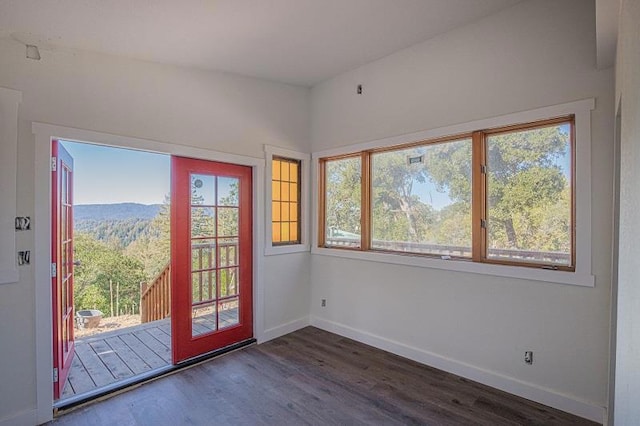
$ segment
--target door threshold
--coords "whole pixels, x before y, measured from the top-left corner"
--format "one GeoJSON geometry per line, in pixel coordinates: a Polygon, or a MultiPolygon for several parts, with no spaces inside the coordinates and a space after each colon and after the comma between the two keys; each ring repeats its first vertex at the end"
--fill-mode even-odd
{"type": "Polygon", "coordinates": [[[209,352],[187,360],[176,365],[170,365],[152,370],[87,392],[55,401],[53,405],[54,417],[58,416],[92,402],[96,402],[106,399],[144,384],[191,367],[209,360],[256,343],[256,338],[251,338],[214,351],[209,352]]]}

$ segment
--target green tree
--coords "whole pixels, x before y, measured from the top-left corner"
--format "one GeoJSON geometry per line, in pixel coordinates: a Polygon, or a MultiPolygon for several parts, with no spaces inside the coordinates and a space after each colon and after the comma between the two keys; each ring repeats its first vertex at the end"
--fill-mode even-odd
{"type": "Polygon", "coordinates": [[[238,236],[239,232],[239,218],[238,216],[239,212],[237,207],[239,202],[239,180],[231,178],[217,178],[220,179],[225,179],[228,183],[228,194],[226,194],[219,199],[218,204],[225,207],[218,208],[218,230],[220,236],[238,236]]]}
{"type": "MultiPolygon", "coordinates": [[[[220,257],[220,266],[224,266],[233,264],[234,256],[238,257],[239,211],[237,207],[239,204],[239,180],[232,178],[218,178],[219,180],[224,179],[226,184],[228,184],[228,193],[219,198],[218,205],[227,207],[218,207],[218,227],[219,235],[233,237],[226,240],[219,240],[219,244],[232,244],[235,246],[226,248],[222,246],[218,252],[220,257]]],[[[234,268],[220,270],[219,278],[220,294],[222,297],[237,293],[237,270],[234,268]]],[[[219,182],[219,189],[221,185],[219,182]]]]}
{"type": "Polygon", "coordinates": [[[435,220],[433,208],[429,205],[421,201],[419,196],[414,193],[414,184],[419,183],[425,183],[428,175],[426,170],[421,163],[407,165],[407,158],[424,154],[424,148],[419,148],[414,150],[392,151],[374,155],[372,175],[373,179],[373,189],[372,198],[374,239],[397,241],[420,242],[428,240],[435,220]]]}
{"type": "Polygon", "coordinates": [[[119,250],[86,234],[77,233],[74,237],[74,257],[79,263],[74,272],[75,302],[76,310],[89,309],[98,309],[107,315],[112,313],[112,299],[113,301],[113,314],[118,315],[125,312],[132,313],[138,312],[140,283],[146,279],[142,263],[124,254],[119,250]]]}
{"type": "Polygon", "coordinates": [[[125,254],[139,261],[143,264],[147,282],[156,277],[166,266],[170,259],[170,197],[166,195],[159,212],[151,221],[148,227],[148,232],[142,235],[130,243],[125,250],[125,254]]]}
{"type": "Polygon", "coordinates": [[[331,237],[337,231],[343,231],[358,235],[360,234],[361,194],[361,163],[360,158],[347,158],[326,163],[326,221],[327,231],[331,237]]]}
{"type": "MultiPolygon", "coordinates": [[[[570,135],[562,125],[542,128],[490,136],[487,142],[488,178],[489,239],[492,247],[545,251],[570,251],[570,187],[566,172],[570,135]]],[[[411,149],[374,154],[372,173],[372,215],[374,240],[425,242],[447,245],[469,246],[471,239],[472,165],[471,140],[435,144],[411,149]],[[415,187],[429,182],[435,186],[436,191],[446,194],[451,202],[439,210],[415,194],[415,187]],[[424,155],[422,162],[407,165],[407,157],[424,155]]],[[[359,234],[360,212],[360,158],[329,161],[326,168],[327,226],[359,234]]]]}
{"type": "MultiPolygon", "coordinates": [[[[489,238],[493,246],[501,248],[543,250],[566,250],[570,217],[562,212],[570,212],[567,201],[569,184],[558,162],[568,154],[569,134],[558,126],[542,128],[489,136],[487,141],[489,238]],[[541,238],[542,233],[547,233],[547,237],[541,238]],[[544,232],[540,227],[545,222],[544,232]]],[[[471,186],[465,182],[466,176],[471,176],[471,164],[461,149],[448,144],[442,144],[428,154],[429,178],[440,188],[447,189],[450,199],[467,203],[471,202],[471,186]]]]}

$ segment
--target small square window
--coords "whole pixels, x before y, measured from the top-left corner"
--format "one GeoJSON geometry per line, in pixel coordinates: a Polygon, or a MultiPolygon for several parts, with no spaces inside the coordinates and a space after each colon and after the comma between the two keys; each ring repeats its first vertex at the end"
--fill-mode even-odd
{"type": "Polygon", "coordinates": [[[272,245],[276,246],[285,245],[301,244],[301,232],[300,228],[301,218],[300,200],[301,196],[301,178],[300,174],[301,168],[301,161],[287,158],[274,156],[272,160],[272,174],[271,178],[272,190],[272,245]]]}

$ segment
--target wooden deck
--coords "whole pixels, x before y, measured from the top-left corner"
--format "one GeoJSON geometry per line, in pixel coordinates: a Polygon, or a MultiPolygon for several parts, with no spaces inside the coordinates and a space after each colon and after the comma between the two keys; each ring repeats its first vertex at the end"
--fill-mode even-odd
{"type": "MultiPolygon", "coordinates": [[[[75,354],[71,369],[63,390],[61,400],[98,389],[112,384],[122,380],[131,378],[171,364],[171,331],[170,318],[160,320],[82,338],[76,339],[75,344],[75,354]]],[[[203,317],[194,318],[194,334],[203,334],[215,330],[215,322],[203,317]]],[[[221,328],[237,323],[237,309],[233,308],[220,313],[221,328]]]]}

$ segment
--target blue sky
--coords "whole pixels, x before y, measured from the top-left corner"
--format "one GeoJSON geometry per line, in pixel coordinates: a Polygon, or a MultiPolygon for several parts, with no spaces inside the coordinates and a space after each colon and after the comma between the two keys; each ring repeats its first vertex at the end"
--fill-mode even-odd
{"type": "Polygon", "coordinates": [[[440,210],[448,205],[452,204],[452,200],[449,198],[448,193],[439,192],[434,184],[428,180],[424,183],[415,182],[412,191],[413,196],[417,194],[421,201],[430,205],[437,210],[440,210]]]}
{"type": "Polygon", "coordinates": [[[159,204],[163,202],[165,195],[169,194],[170,186],[170,156],[161,154],[73,142],[63,141],[62,144],[74,159],[74,204],[106,204],[128,202],[134,202],[144,204],[159,204]]]}

